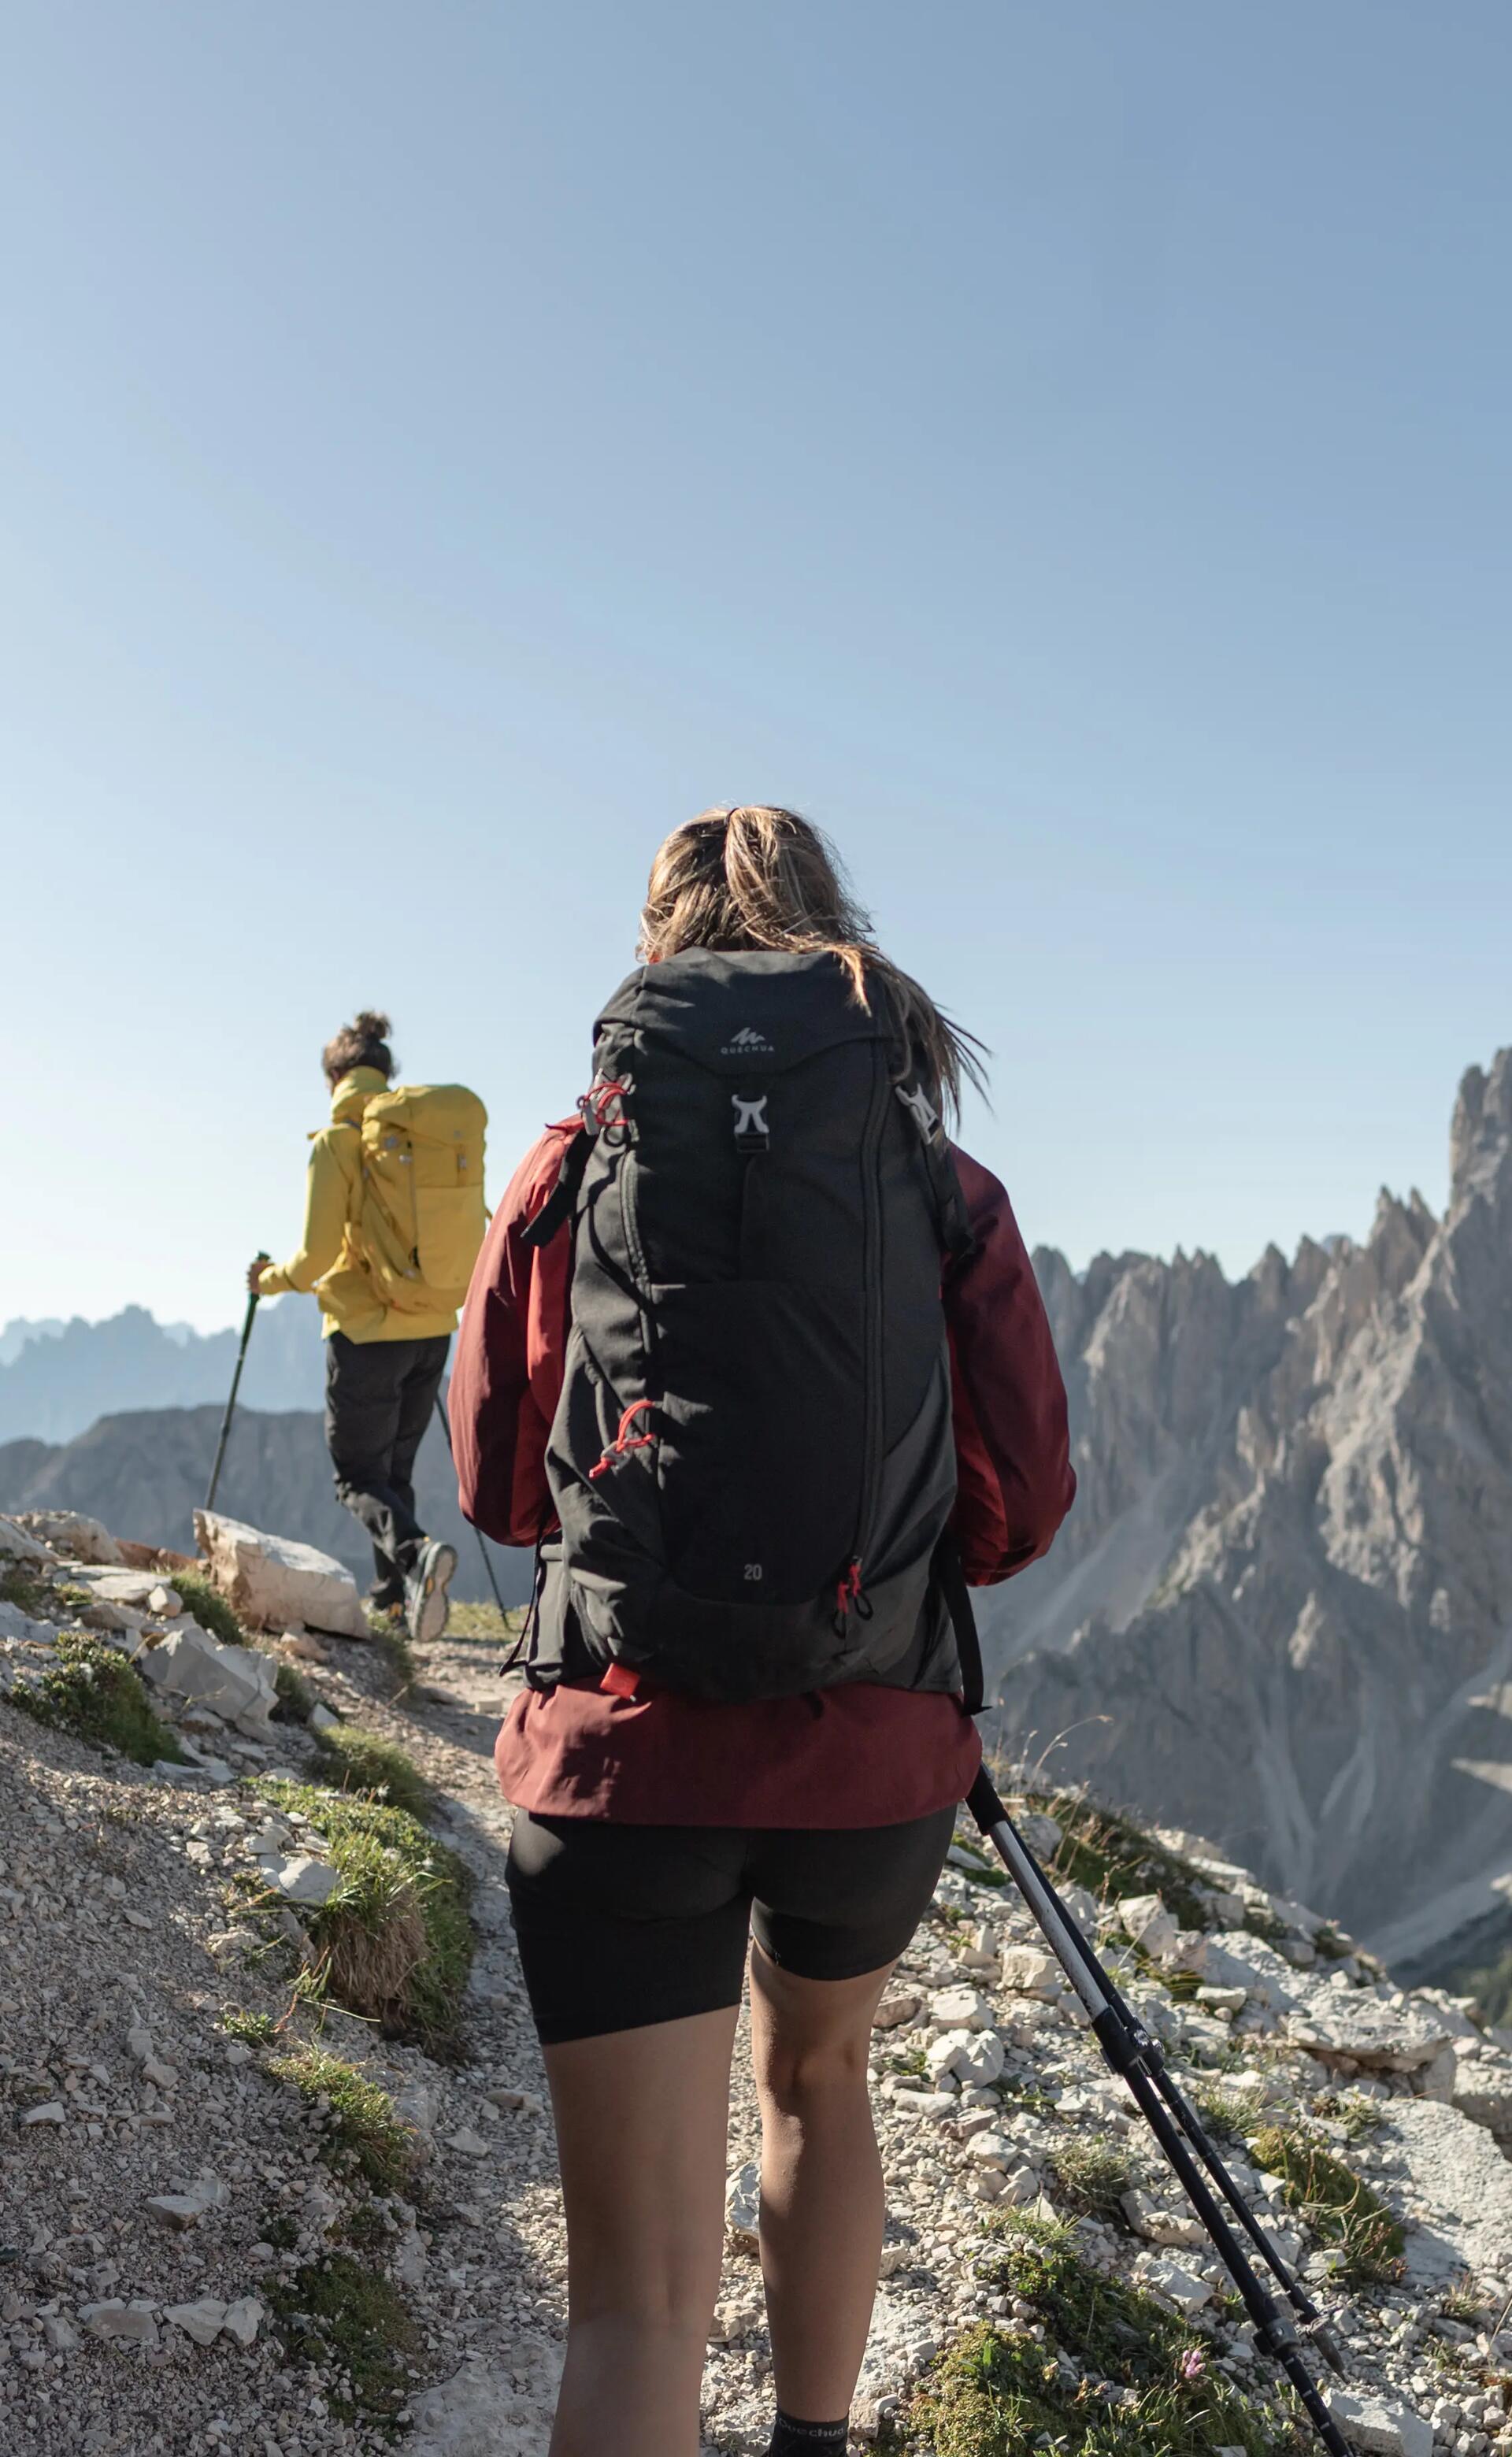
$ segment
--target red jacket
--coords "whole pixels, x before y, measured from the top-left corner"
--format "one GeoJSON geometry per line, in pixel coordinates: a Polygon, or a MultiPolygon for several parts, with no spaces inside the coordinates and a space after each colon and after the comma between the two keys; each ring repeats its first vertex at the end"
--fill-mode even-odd
{"type": "MultiPolygon", "coordinates": [[[[969,1581],[987,1586],[1014,1574],[1046,1552],[1074,1498],[1064,1387],[1042,1299],[1005,1191],[988,1172],[959,1150],[955,1155],[974,1236],[972,1255],[945,1272],[943,1298],[952,1359],[959,1488],[954,1524],[969,1581]]],[[[552,1518],[544,1454],[563,1380],[570,1240],[560,1233],[542,1249],[527,1247],[520,1235],[554,1187],[566,1142],[578,1128],[575,1119],[549,1127],[518,1168],[494,1217],[474,1271],[459,1336],[449,1403],[462,1510],[485,1534],[508,1546],[532,1545],[552,1518]]]]}

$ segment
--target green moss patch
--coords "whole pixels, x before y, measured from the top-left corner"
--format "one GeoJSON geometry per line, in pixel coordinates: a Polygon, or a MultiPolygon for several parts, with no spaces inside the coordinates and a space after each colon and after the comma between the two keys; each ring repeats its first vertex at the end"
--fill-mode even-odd
{"type": "Polygon", "coordinates": [[[367,1798],[263,1778],[257,1789],[276,1809],[301,1811],[321,1834],[342,1884],[327,1903],[305,1916],[309,1932],[321,1954],[325,1985],[338,2002],[440,2054],[453,2047],[474,1945],[467,1909],[472,1880],[464,1863],[405,1810],[367,1798]]]}
{"type": "Polygon", "coordinates": [[[1403,2272],[1405,2231],[1377,2195],[1313,2135],[1273,2126],[1256,2133],[1250,2145],[1252,2158],[1262,2171],[1283,2178],[1283,2199],[1324,2242],[1339,2248],[1339,2275],[1352,2282],[1397,2282],[1403,2272]]]}
{"type": "Polygon", "coordinates": [[[990,2323],[978,2325],[942,2360],[906,2417],[905,2438],[942,2457],[1020,2457],[1036,2447],[1077,2452],[1077,2457],[1209,2457],[1217,2448],[1242,2448],[1248,2457],[1300,2457],[1309,2441],[1288,2390],[1272,2403],[1251,2397],[1214,2365],[1211,2345],[1147,2294],[1094,2272],[1076,2257],[1067,2229],[1048,2225],[1035,2235],[1016,2227],[1006,2252],[987,2269],[997,2284],[1031,2305],[1046,2337],[990,2323]]]}
{"type": "Polygon", "coordinates": [[[410,2183],[416,2164],[416,2137],[412,2129],[400,2120],[388,2093],[355,2067],[319,2045],[307,2045],[268,2061],[268,2073],[293,2086],[326,2117],[326,2160],[339,2170],[356,2171],[380,2193],[401,2192],[410,2183]]]}
{"type": "Polygon", "coordinates": [[[270,2284],[266,2293],[289,2360],[308,2364],[335,2373],[343,2385],[325,2391],[331,2410],[341,2422],[394,2427],[410,2389],[410,2368],[422,2349],[419,2329],[394,2286],[366,2261],[339,2252],[298,2270],[290,2280],[270,2284]]]}
{"type": "Polygon", "coordinates": [[[81,1632],[63,1632],[57,1640],[53,1660],[35,1686],[19,1684],[8,1692],[10,1703],[46,1725],[68,1732],[94,1746],[111,1749],[145,1767],[160,1760],[182,1765],[186,1759],[176,1738],[154,1713],[144,1683],[121,1653],[96,1637],[81,1632]]]}

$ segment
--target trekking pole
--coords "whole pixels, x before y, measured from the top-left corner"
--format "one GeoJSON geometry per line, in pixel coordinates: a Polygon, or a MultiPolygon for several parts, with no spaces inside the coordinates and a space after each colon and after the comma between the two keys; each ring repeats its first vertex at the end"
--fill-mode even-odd
{"type": "MultiPolygon", "coordinates": [[[[1206,2149],[1211,2172],[1222,2169],[1193,2113],[1170,2083],[1170,2092],[1184,2112],[1178,2124],[1156,2077],[1165,2068],[1155,2042],[1129,2008],[1013,1826],[984,1766],[973,1786],[966,1806],[1003,1861],[1087,2014],[1094,2036],[1110,2069],[1124,2080],[1228,2271],[1255,2332],[1256,2346],[1283,2369],[1330,2457],[1350,2457],[1349,2447],[1300,2355],[1295,2328],[1256,2275],[1193,2155],[1206,2149]]],[[[1244,2205],[1244,2224],[1293,2298],[1299,2293],[1225,2170],[1220,2183],[1236,2213],[1244,2205]]],[[[1316,2332],[1321,2352],[1337,2364],[1337,2347],[1318,2323],[1316,2332]]]]}
{"type": "MultiPolygon", "coordinates": [[[[483,1565],[497,1606],[507,1634],[507,1616],[481,1529],[474,1527],[483,1565]]],[[[439,1390],[435,1399],[436,1412],[441,1421],[448,1451],[455,1465],[455,1460],[446,1408],[439,1390]]]]}
{"type": "Polygon", "coordinates": [[[1233,2214],[1298,2313],[1304,2335],[1309,2338],[1336,2372],[1345,2372],[1344,2355],[1333,2328],[1275,2248],[1233,2179],[1210,2136],[1170,2073],[1159,2038],[1146,2030],[1113,1981],[1098,1962],[1083,1931],[1072,1919],[1041,1865],[1025,1845],[1026,1857],[1066,1922],[1073,1946],[1083,1961],[1098,1977],[1121,2021],[1141,2039],[1143,2061],[1151,2080],[1229,2203],[1233,2214]]]}
{"type": "MultiPolygon", "coordinates": [[[[213,1508],[226,1449],[240,1380],[259,1299],[258,1290],[250,1292],[230,1391],[217,1448],[211,1478],[204,1505],[206,1512],[213,1508]]],[[[256,1259],[259,1264],[267,1263],[272,1257],[260,1251],[256,1259]]]]}

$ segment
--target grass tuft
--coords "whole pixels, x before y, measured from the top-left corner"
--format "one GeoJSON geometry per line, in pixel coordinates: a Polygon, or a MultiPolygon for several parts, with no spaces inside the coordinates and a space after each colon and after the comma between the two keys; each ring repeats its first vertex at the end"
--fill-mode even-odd
{"type": "Polygon", "coordinates": [[[1243,2141],[1254,2123],[1257,2106],[1253,2097],[1226,2086],[1221,2078],[1194,2078],[1187,2085],[1191,2101],[1209,2131],[1235,2141],[1243,2141]]]}
{"type": "Polygon", "coordinates": [[[1255,2135],[1250,2146],[1253,2158],[1261,2170],[1283,2178],[1283,2199],[1325,2243],[1336,2246],[1342,2255],[1337,2273],[1350,2282],[1397,2282],[1402,2274],[1405,2250],[1404,2228],[1376,2193],[1316,2138],[1305,2133],[1270,2125],[1255,2135]]]}
{"type": "Polygon", "coordinates": [[[325,1838],[330,1859],[343,1882],[328,1903],[306,1915],[306,1928],[321,1954],[328,1992],[352,2011],[379,2022],[391,2033],[417,2040],[434,2054],[446,2052],[455,2041],[472,1954],[472,1933],[466,1908],[472,1882],[465,1864],[404,1810],[373,1800],[264,1778],[256,1788],[276,1809],[303,1811],[325,1838]]]}
{"type": "Polygon", "coordinates": [[[323,1762],[322,1770],[335,1787],[344,1792],[371,1794],[417,1818],[424,1815],[430,1804],[430,1789],[404,1749],[360,1726],[342,1724],[313,1734],[323,1762]]]}
{"type": "Polygon", "coordinates": [[[280,1657],[274,1661],[274,1680],[278,1703],[275,1711],[275,1720],[305,1724],[318,1702],[315,1690],[294,1665],[280,1657]]]}
{"type": "Polygon", "coordinates": [[[270,2040],[276,2034],[276,2027],[272,2017],[264,2013],[248,2013],[236,2008],[224,2013],[220,2027],[228,2036],[251,2043],[261,2043],[270,2040]]]}
{"type": "Polygon", "coordinates": [[[1057,1882],[1082,1884],[1096,1897],[1110,1904],[1127,1895],[1157,1891],[1184,1929],[1205,1929],[1208,1923],[1204,1879],[1187,1859],[1154,1840],[1131,1820],[1076,1794],[1057,1792],[1033,1796],[1030,1805],[1038,1812],[1050,1814],[1062,1828],[1063,1840],[1049,1866],[1057,1882]]]}
{"type": "Polygon", "coordinates": [[[1121,2199],[1137,2180],[1129,2158],[1111,2141],[1095,2137],[1073,2137],[1059,2144],[1049,2155],[1048,2163],[1059,2199],[1080,2213],[1106,2219],[1122,2218],[1121,2199]]]}
{"type": "Polygon", "coordinates": [[[343,2386],[325,2391],[332,2413],[344,2424],[365,2423],[391,2431],[409,2393],[409,2368],[421,2351],[421,2333],[397,2290],[369,2261],[338,2252],[298,2270],[289,2281],[271,2284],[266,2291],[289,2358],[335,2374],[343,2386]]]}
{"type": "Polygon", "coordinates": [[[412,2129],[402,2122],[387,2093],[345,2060],[318,2046],[310,2044],[268,2061],[268,2073],[297,2088],[302,2096],[328,2114],[327,2141],[330,2164],[359,2172],[378,2192],[402,2192],[411,2179],[416,2164],[416,2138],[412,2129]]]}
{"type": "Polygon", "coordinates": [[[1038,2238],[1021,2229],[996,2266],[996,2283],[1031,2306],[1046,2337],[989,2323],[975,2328],[941,2361],[907,2418],[907,2434],[942,2457],[1019,2457],[1035,2446],[1078,2452],[1078,2457],[1209,2457],[1218,2447],[1239,2448],[1255,2457],[1298,2457],[1307,2444],[1293,2408],[1262,2405],[1213,2366],[1208,2342],[1140,2289],[1098,2273],[1078,2259],[1066,2229],[1044,2228],[1038,2238]]]}
{"type": "Polygon", "coordinates": [[[0,1567],[0,1600],[11,1604],[31,1618],[40,1620],[55,1620],[56,1590],[46,1580],[33,1577],[19,1563],[8,1559],[0,1567]]]}
{"type": "Polygon", "coordinates": [[[63,1632],[57,1639],[54,1661],[35,1686],[18,1684],[9,1692],[10,1703],[43,1724],[68,1732],[93,1746],[113,1749],[137,1765],[150,1765],[160,1760],[178,1765],[188,1762],[175,1736],[155,1716],[143,1683],[120,1652],[97,1638],[84,1632],[63,1632]]]}
{"type": "Polygon", "coordinates": [[[458,1640],[508,1649],[520,1636],[527,1615],[527,1606],[512,1608],[503,1615],[493,1603],[466,1603],[451,1601],[445,1636],[448,1641],[458,1640]]]}
{"type": "Polygon", "coordinates": [[[388,1675],[390,1698],[399,1698],[413,1689],[419,1678],[419,1669],[408,1634],[402,1622],[378,1616],[371,1622],[377,1651],[388,1675]]]}
{"type": "Polygon", "coordinates": [[[250,1641],[232,1607],[208,1576],[197,1571],[176,1571],[164,1576],[164,1583],[170,1585],[179,1596],[185,1611],[205,1630],[223,1643],[244,1647],[250,1641]]]}

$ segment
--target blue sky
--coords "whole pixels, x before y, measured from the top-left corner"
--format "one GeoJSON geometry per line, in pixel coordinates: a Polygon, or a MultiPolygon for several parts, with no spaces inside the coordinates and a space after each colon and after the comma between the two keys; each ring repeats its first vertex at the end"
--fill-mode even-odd
{"type": "Polygon", "coordinates": [[[388,1005],[407,1075],[471,1081],[490,1104],[495,1181],[582,1085],[591,1014],[628,966],[648,857],[665,829],[712,800],[792,800],[837,836],[890,948],[995,1048],[995,1104],[968,1138],[1008,1181],[1027,1234],[1068,1251],[1203,1245],[1243,1270],[1269,1238],[1365,1228],[1381,1180],[1443,1200],[1447,1121],[1460,1070],[1512,1037],[1508,797],[1510,19],[1503,5],[989,5],[517,7],[261,0],[258,10],[20,0],[7,12],[0,93],[5,383],[0,388],[0,747],[7,1118],[0,1314],[102,1313],[132,1298],[208,1327],[233,1318],[245,1252],[293,1242],[322,1040],[356,1002],[388,1005]]]}

